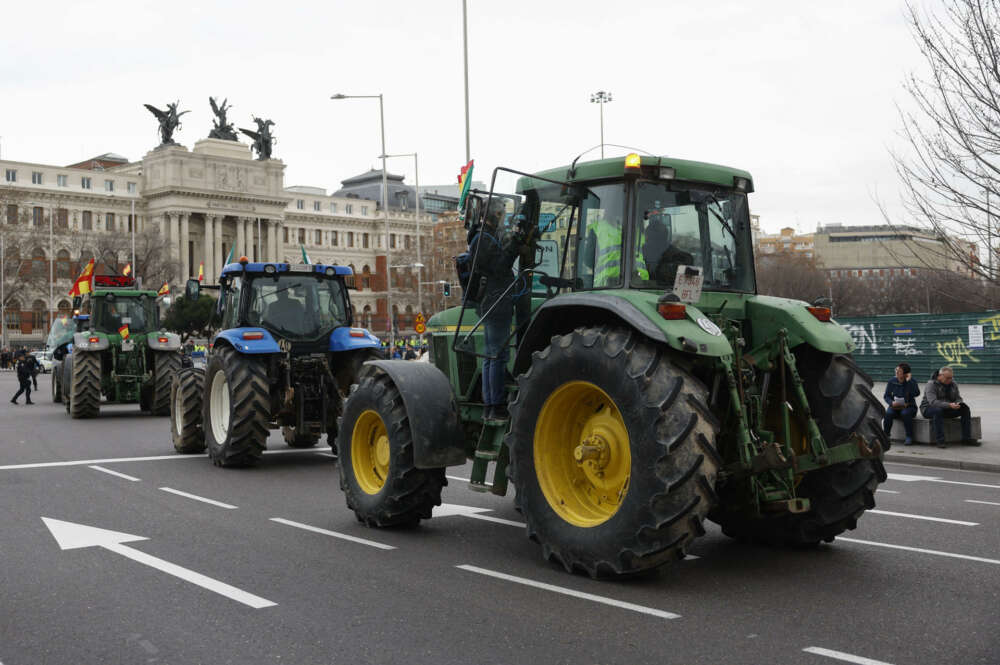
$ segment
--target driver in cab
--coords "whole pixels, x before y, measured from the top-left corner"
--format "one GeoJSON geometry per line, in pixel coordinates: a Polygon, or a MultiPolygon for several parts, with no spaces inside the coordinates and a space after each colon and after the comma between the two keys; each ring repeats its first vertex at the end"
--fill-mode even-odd
{"type": "Polygon", "coordinates": [[[291,297],[290,290],[297,287],[289,287],[276,292],[276,300],[268,305],[266,319],[274,322],[285,330],[295,333],[303,332],[305,311],[301,301],[291,297]]]}
{"type": "Polygon", "coordinates": [[[659,201],[654,201],[654,207],[644,210],[645,232],[640,242],[640,254],[646,268],[638,270],[640,278],[654,281],[660,284],[673,285],[678,267],[682,265],[691,265],[694,261],[693,256],[672,244],[672,224],[671,216],[663,211],[659,201]]]}

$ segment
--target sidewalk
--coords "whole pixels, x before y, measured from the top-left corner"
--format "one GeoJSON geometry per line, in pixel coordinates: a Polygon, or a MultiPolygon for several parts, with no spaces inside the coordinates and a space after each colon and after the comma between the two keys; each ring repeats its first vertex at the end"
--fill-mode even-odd
{"type": "MultiPolygon", "coordinates": [[[[983,439],[981,446],[950,445],[945,449],[939,449],[932,445],[916,445],[904,447],[901,442],[893,443],[891,450],[885,454],[885,461],[950,468],[1000,473],[1000,385],[984,385],[962,384],[960,370],[956,374],[963,400],[969,404],[973,415],[981,418],[983,439]]],[[[881,401],[885,389],[885,382],[876,382],[872,390],[881,401]]],[[[919,382],[922,393],[925,382],[919,382]]]]}

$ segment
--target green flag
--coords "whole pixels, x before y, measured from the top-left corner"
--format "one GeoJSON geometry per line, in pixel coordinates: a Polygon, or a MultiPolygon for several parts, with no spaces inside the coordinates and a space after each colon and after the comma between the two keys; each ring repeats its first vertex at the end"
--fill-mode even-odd
{"type": "Polygon", "coordinates": [[[310,258],[309,257],[304,247],[304,245],[300,245],[302,255],[302,259],[304,263],[308,265],[311,264],[310,258]]]}
{"type": "Polygon", "coordinates": [[[235,248],[234,244],[230,249],[226,259],[223,265],[223,266],[227,265],[232,262],[233,257],[235,248]]]}

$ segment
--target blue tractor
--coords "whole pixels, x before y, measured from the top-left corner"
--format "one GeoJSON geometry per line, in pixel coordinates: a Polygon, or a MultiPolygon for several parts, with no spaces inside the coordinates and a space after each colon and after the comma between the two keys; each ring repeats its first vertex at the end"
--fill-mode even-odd
{"type": "Polygon", "coordinates": [[[195,279],[187,282],[186,298],[199,298],[201,287],[220,290],[215,317],[221,323],[219,332],[214,335],[205,367],[184,366],[173,381],[170,400],[172,440],[179,453],[207,453],[217,466],[245,466],[257,463],[266,447],[269,430],[281,428],[286,442],[293,447],[313,447],[325,432],[332,446],[343,401],[366,361],[380,358],[378,338],[365,329],[353,327],[352,312],[345,279],[353,274],[348,267],[318,264],[250,263],[245,257],[223,268],[218,286],[201,286],[195,279]]]}

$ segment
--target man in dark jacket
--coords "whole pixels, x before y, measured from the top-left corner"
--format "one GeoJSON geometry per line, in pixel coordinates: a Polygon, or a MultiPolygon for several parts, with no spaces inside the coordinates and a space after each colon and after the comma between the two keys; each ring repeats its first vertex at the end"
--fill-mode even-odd
{"type": "Polygon", "coordinates": [[[963,402],[957,385],[954,380],[952,367],[946,366],[940,369],[936,378],[931,380],[926,386],[920,408],[921,414],[926,418],[931,420],[938,448],[946,448],[943,423],[943,418],[961,418],[962,436],[962,442],[966,444],[974,443],[971,434],[971,413],[968,405],[963,402]]]}
{"type": "Polygon", "coordinates": [[[20,388],[11,400],[12,403],[17,404],[17,398],[23,393],[25,393],[27,406],[34,404],[30,399],[32,380],[33,363],[28,361],[26,357],[22,356],[17,365],[17,374],[20,388]]]}
{"type": "Polygon", "coordinates": [[[903,421],[905,433],[904,445],[908,446],[913,444],[913,420],[917,412],[916,397],[920,395],[920,391],[916,381],[910,376],[911,368],[907,363],[901,363],[895,369],[895,376],[887,382],[884,398],[887,404],[883,424],[883,428],[888,438],[891,434],[894,419],[898,418],[903,421]]]}

